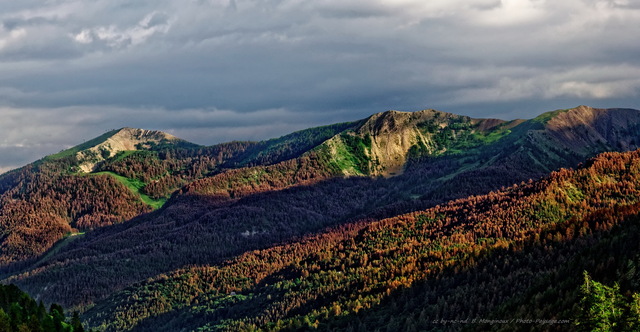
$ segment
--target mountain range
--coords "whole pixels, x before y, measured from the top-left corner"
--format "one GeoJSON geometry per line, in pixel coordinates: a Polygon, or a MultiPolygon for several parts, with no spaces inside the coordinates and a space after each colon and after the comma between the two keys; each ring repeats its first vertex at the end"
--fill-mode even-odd
{"type": "Polygon", "coordinates": [[[386,111],[358,121],[307,129],[274,139],[257,142],[232,142],[203,147],[157,131],[122,128],[0,176],[0,277],[3,283],[14,283],[37,299],[77,311],[88,326],[110,331],[303,330],[307,329],[382,330],[529,330],[527,323],[471,324],[467,318],[572,321],[547,327],[560,330],[575,328],[583,270],[606,282],[619,282],[628,293],[640,291],[635,272],[640,259],[637,235],[640,188],[640,111],[631,109],[599,109],[581,106],[545,113],[531,120],[478,119],[432,110],[413,112],[386,111]]]}

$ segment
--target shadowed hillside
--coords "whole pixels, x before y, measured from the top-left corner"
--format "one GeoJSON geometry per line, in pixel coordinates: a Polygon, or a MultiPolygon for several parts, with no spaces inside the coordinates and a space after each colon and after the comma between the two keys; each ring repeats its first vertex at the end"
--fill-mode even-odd
{"type": "Polygon", "coordinates": [[[135,283],[193,265],[216,265],[248,252],[293,243],[307,236],[345,225],[365,225],[369,222],[427,209],[454,199],[482,194],[531,179],[537,179],[563,167],[573,167],[600,152],[634,150],[640,135],[640,111],[626,109],[597,109],[582,107],[546,113],[532,120],[477,119],[431,110],[410,113],[393,111],[376,114],[360,121],[308,129],[275,139],[259,142],[233,142],[203,147],[140,130],[127,129],[127,137],[152,137],[151,141],[132,145],[138,150],[115,149],[104,152],[87,173],[81,171],[85,150],[101,145],[105,151],[110,134],[0,177],[0,221],[6,235],[2,239],[3,276],[39,298],[82,310],[135,283]]]}
{"type": "Polygon", "coordinates": [[[175,190],[196,179],[216,174],[225,169],[240,167],[247,164],[276,162],[292,154],[298,155],[310,145],[314,146],[351,124],[340,124],[316,128],[263,142],[231,142],[208,147],[201,147],[161,132],[127,128],[111,131],[95,139],[0,176],[0,228],[4,235],[0,240],[0,266],[20,262],[10,269],[17,269],[44,253],[57,242],[71,234],[88,231],[128,220],[161,207],[175,190]]]}
{"type": "MultiPolygon", "coordinates": [[[[110,330],[127,330],[137,326],[141,330],[184,328],[210,330],[294,329],[298,327],[326,327],[351,323],[340,318],[361,312],[362,323],[375,322],[376,315],[368,316],[368,310],[381,310],[392,303],[391,312],[401,304],[390,296],[401,291],[403,300],[424,301],[418,294],[425,291],[430,297],[455,291],[459,297],[438,305],[425,307],[428,319],[461,319],[465,317],[487,317],[509,299],[517,300],[544,279],[541,274],[561,270],[572,278],[581,278],[582,270],[567,269],[562,263],[578,252],[585,252],[600,241],[617,241],[606,234],[616,226],[636,228],[640,207],[640,151],[622,154],[610,153],[601,155],[577,171],[561,170],[540,181],[520,184],[498,192],[458,200],[429,209],[377,221],[365,221],[342,226],[293,243],[247,253],[218,265],[186,268],[158,277],[115,294],[84,314],[94,325],[102,325],[110,330]],[[485,281],[483,286],[468,282],[466,288],[451,290],[450,280],[474,270],[476,281],[499,276],[506,285],[517,285],[517,292],[498,283],[485,281]],[[564,254],[541,264],[531,259],[549,257],[555,249],[564,254]],[[499,262],[490,272],[487,267],[499,262]],[[422,290],[412,295],[411,288],[422,290]],[[493,287],[491,292],[486,291],[487,284],[493,287]]],[[[574,319],[571,303],[561,302],[557,312],[540,311],[541,316],[531,318],[574,319]]],[[[578,260],[583,268],[596,267],[601,272],[608,263],[606,258],[593,251],[596,261],[578,260]]],[[[410,317],[385,316],[400,330],[405,322],[397,319],[410,317]]],[[[527,308],[536,308],[536,302],[518,302],[527,308]]],[[[637,247],[628,257],[640,254],[637,247]]],[[[516,307],[526,316],[527,309],[516,307]]]]}

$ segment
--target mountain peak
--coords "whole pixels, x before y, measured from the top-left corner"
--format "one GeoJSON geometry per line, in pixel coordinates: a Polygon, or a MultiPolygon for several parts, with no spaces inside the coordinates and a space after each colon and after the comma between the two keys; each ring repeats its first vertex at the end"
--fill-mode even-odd
{"type": "Polygon", "coordinates": [[[136,150],[136,144],[145,143],[167,141],[176,141],[180,139],[170,134],[161,131],[153,130],[149,130],[136,128],[124,127],[119,130],[107,140],[116,145],[122,148],[122,150],[136,150]]]}
{"type": "Polygon", "coordinates": [[[459,118],[463,116],[438,111],[431,109],[414,112],[403,112],[394,110],[373,114],[361,127],[359,131],[361,133],[368,133],[375,136],[382,134],[387,134],[398,130],[402,130],[417,123],[438,119],[445,120],[453,118],[459,118]]]}
{"type": "Polygon", "coordinates": [[[635,136],[630,133],[637,133],[640,120],[640,111],[632,109],[619,109],[611,108],[607,109],[597,108],[582,105],[571,109],[555,111],[543,114],[546,118],[546,126],[548,133],[558,141],[563,143],[569,148],[576,151],[586,151],[601,146],[606,146],[624,151],[636,149],[639,143],[635,141],[635,136]]]}
{"type": "Polygon", "coordinates": [[[447,149],[447,143],[457,141],[460,135],[489,132],[506,121],[495,119],[473,119],[467,116],[458,115],[430,109],[414,112],[402,112],[394,110],[374,114],[368,118],[356,129],[336,136],[327,142],[333,160],[337,161],[343,173],[348,176],[362,174],[387,177],[401,174],[411,153],[415,155],[425,154],[432,155],[444,153],[447,149]]]}
{"type": "Polygon", "coordinates": [[[164,143],[174,144],[179,143],[184,143],[185,141],[165,132],[154,130],[150,130],[135,128],[126,127],[110,131],[92,140],[71,149],[75,153],[79,163],[78,168],[84,172],[91,172],[99,162],[111,157],[121,151],[138,150],[147,150],[159,144],[164,143]]]}

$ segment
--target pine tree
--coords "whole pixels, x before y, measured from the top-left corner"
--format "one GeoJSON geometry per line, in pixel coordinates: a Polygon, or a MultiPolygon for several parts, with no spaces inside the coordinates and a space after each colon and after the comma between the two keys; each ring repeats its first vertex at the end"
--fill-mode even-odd
{"type": "Polygon", "coordinates": [[[12,330],[9,317],[1,307],[0,309],[0,332],[11,332],[12,330]]]}
{"type": "Polygon", "coordinates": [[[582,297],[581,301],[582,311],[577,323],[581,331],[606,331],[619,330],[623,329],[626,320],[624,316],[626,304],[620,292],[619,286],[616,282],[613,287],[609,287],[602,284],[591,279],[591,278],[585,270],[584,275],[584,282],[581,288],[582,297]]]}
{"type": "Polygon", "coordinates": [[[640,294],[634,293],[632,297],[625,323],[627,328],[631,331],[640,331],[640,294]]]}
{"type": "Polygon", "coordinates": [[[74,312],[70,323],[73,328],[73,332],[84,332],[84,327],[83,329],[82,323],[79,316],[78,311],[74,312]]]}

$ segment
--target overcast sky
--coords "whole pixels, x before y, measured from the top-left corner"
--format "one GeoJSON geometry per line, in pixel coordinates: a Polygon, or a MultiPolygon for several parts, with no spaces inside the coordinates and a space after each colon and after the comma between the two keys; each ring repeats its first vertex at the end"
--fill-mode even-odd
{"type": "Polygon", "coordinates": [[[209,145],[223,141],[270,138],[312,126],[355,120],[390,109],[413,111],[430,108],[476,117],[531,118],[545,111],[585,104],[598,107],[640,107],[640,0],[263,0],[0,0],[0,173],[77,144],[115,128],[127,126],[163,130],[196,143],[209,145]]]}

